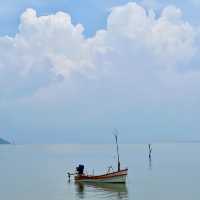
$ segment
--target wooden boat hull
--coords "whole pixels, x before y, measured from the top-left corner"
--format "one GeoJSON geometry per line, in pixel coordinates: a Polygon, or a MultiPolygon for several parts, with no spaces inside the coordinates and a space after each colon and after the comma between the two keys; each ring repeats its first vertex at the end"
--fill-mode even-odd
{"type": "Polygon", "coordinates": [[[128,169],[123,169],[125,170],[122,170],[115,172],[105,174],[96,176],[90,175],[79,175],[75,176],[75,181],[78,182],[90,182],[107,183],[124,183],[126,182],[126,178],[128,173],[128,169]]]}

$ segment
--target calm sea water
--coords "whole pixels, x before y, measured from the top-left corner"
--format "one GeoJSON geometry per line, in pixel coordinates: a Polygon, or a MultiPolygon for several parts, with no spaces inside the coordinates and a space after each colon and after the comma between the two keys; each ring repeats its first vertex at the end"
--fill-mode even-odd
{"type": "Polygon", "coordinates": [[[72,171],[79,163],[84,164],[88,172],[92,172],[94,168],[96,174],[104,172],[109,165],[116,167],[115,147],[112,145],[41,145],[37,146],[33,145],[15,146],[0,146],[0,196],[2,200],[71,200],[75,199],[92,200],[124,200],[128,199],[147,200],[178,200],[176,199],[184,200],[189,199],[196,200],[200,200],[200,144],[153,144],[152,159],[150,163],[148,156],[148,149],[147,145],[120,145],[121,158],[122,166],[129,168],[129,173],[127,185],[113,184],[90,185],[84,184],[80,185],[76,184],[72,181],[68,182],[66,175],[66,171],[72,171]]]}

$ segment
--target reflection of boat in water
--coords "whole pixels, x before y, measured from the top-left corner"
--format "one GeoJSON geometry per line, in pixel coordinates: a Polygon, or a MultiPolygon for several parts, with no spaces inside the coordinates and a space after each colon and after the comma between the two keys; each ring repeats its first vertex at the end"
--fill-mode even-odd
{"type": "Polygon", "coordinates": [[[125,184],[118,183],[114,184],[110,183],[76,183],[80,186],[84,187],[84,185],[88,187],[94,188],[96,189],[100,189],[105,191],[118,192],[127,192],[127,188],[125,184]]]}
{"type": "MultiPolygon", "coordinates": [[[[84,165],[79,165],[76,169],[75,177],[74,177],[76,182],[92,182],[109,183],[124,183],[126,182],[126,178],[128,174],[128,170],[127,168],[123,169],[120,168],[119,150],[118,144],[118,140],[117,135],[115,135],[117,151],[118,165],[118,169],[115,171],[110,172],[110,167],[108,171],[108,172],[105,173],[100,175],[88,175],[84,173],[84,165]]],[[[70,174],[68,172],[68,174],[70,178],[70,174]]]]}
{"type": "Polygon", "coordinates": [[[128,199],[128,190],[126,186],[126,184],[116,183],[117,184],[109,183],[95,183],[89,182],[85,183],[80,182],[76,182],[76,191],[78,196],[83,199],[91,194],[95,193],[97,195],[101,198],[102,197],[104,197],[106,199],[110,199],[110,197],[117,197],[117,199],[128,199]]]}

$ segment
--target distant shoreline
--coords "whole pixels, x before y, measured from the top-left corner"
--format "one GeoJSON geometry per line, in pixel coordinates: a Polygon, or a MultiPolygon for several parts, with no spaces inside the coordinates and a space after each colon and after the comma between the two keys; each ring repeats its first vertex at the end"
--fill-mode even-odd
{"type": "MultiPolygon", "coordinates": [[[[108,145],[114,145],[111,143],[23,143],[25,144],[20,143],[16,144],[10,143],[7,141],[6,142],[8,143],[1,143],[1,141],[0,140],[0,145],[3,144],[15,145],[20,146],[37,146],[60,145],[77,145],[88,146],[86,145],[93,146],[108,145]]],[[[146,142],[142,142],[126,143],[121,143],[120,146],[127,145],[140,145],[155,144],[153,145],[160,144],[200,144],[200,141],[198,140],[187,140],[185,141],[158,141],[146,142]]]]}
{"type": "Polygon", "coordinates": [[[0,145],[3,144],[9,144],[11,143],[1,138],[0,139],[0,145]]]}

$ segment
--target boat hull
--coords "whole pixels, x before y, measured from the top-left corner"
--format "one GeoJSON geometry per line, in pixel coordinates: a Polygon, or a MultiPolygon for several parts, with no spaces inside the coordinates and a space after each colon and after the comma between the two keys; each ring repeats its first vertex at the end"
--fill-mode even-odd
{"type": "Polygon", "coordinates": [[[107,183],[124,183],[126,182],[126,178],[128,173],[128,169],[123,169],[125,170],[122,170],[115,172],[105,174],[97,176],[87,175],[81,175],[75,176],[75,181],[78,182],[90,182],[107,183]]]}

